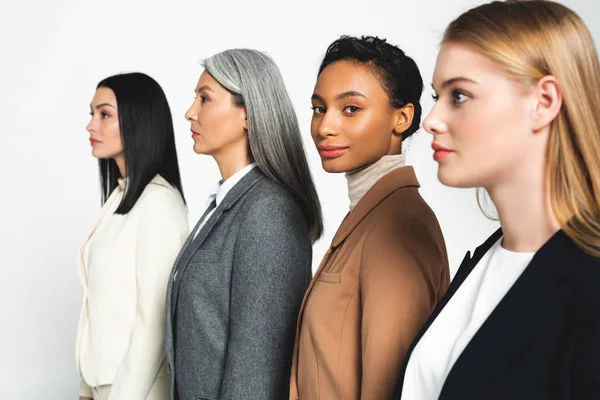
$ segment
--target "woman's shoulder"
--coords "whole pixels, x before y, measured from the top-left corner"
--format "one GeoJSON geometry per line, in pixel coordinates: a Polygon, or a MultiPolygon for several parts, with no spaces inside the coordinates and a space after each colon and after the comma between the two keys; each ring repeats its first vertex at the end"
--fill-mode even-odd
{"type": "Polygon", "coordinates": [[[562,228],[552,236],[536,253],[532,261],[536,265],[535,274],[557,287],[567,303],[569,308],[575,315],[581,311],[595,309],[594,312],[600,324],[600,291],[597,286],[600,281],[600,257],[591,254],[575,242],[562,228]]]}
{"type": "Polygon", "coordinates": [[[306,224],[302,208],[296,200],[288,190],[267,178],[265,178],[252,187],[240,203],[239,207],[244,221],[250,221],[259,222],[263,226],[278,226],[280,230],[285,226],[287,230],[294,229],[298,229],[306,224]]]}
{"type": "Polygon", "coordinates": [[[291,193],[281,185],[265,177],[250,189],[244,202],[244,206],[268,210],[271,206],[277,209],[295,209],[300,207],[291,193]]]}
{"type": "MultiPolygon", "coordinates": [[[[569,297],[570,308],[573,315],[579,314],[586,320],[596,326],[600,326],[600,291],[598,285],[600,281],[600,258],[592,255],[579,248],[575,249],[571,249],[571,261],[563,265],[571,272],[574,279],[574,285],[567,284],[563,286],[571,287],[574,298],[569,297]]],[[[564,280],[569,280],[568,275],[564,280]]]]}
{"type": "Polygon", "coordinates": [[[376,207],[375,212],[378,220],[378,224],[381,228],[392,227],[399,229],[403,227],[418,225],[425,225],[431,227],[439,227],[438,219],[434,212],[420,194],[417,187],[403,187],[397,189],[388,196],[376,207]]]}
{"type": "Polygon", "coordinates": [[[180,192],[169,183],[160,175],[156,175],[145,187],[136,205],[140,209],[144,209],[153,208],[155,213],[159,210],[170,209],[185,209],[185,205],[180,192]]]}
{"type": "Polygon", "coordinates": [[[581,283],[581,288],[589,295],[594,297],[600,306],[600,291],[598,284],[600,281],[600,257],[592,255],[573,243],[572,246],[567,250],[568,254],[567,258],[571,260],[569,263],[568,268],[573,269],[573,272],[581,283]]]}

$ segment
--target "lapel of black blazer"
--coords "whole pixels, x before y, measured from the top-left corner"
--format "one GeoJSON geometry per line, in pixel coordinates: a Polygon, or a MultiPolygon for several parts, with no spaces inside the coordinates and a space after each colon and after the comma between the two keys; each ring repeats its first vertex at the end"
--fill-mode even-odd
{"type": "Polygon", "coordinates": [[[560,306],[554,302],[564,301],[563,297],[559,295],[559,291],[567,286],[560,285],[569,279],[575,270],[569,267],[578,261],[574,258],[582,252],[561,229],[548,240],[534,256],[529,265],[479,329],[456,361],[447,378],[440,395],[439,399],[470,398],[481,398],[481,394],[488,393],[493,384],[490,380],[502,376],[528,344],[534,341],[542,324],[537,323],[560,306]]]}
{"type": "Polygon", "coordinates": [[[404,359],[404,363],[402,369],[393,397],[394,400],[399,400],[401,397],[404,375],[411,355],[415,347],[433,322],[444,308],[483,256],[502,235],[501,229],[498,229],[481,245],[474,250],[473,257],[470,256],[470,251],[467,252],[456,273],[449,286],[447,291],[435,308],[421,329],[412,342],[404,359]]]}
{"type": "Polygon", "coordinates": [[[182,249],[178,258],[175,263],[177,274],[177,278],[173,284],[171,310],[174,312],[178,296],[181,278],[194,254],[200,248],[219,221],[225,212],[229,211],[246,192],[262,179],[265,177],[259,167],[255,167],[249,172],[230,190],[221,203],[210,217],[194,239],[190,237],[182,249]]]}

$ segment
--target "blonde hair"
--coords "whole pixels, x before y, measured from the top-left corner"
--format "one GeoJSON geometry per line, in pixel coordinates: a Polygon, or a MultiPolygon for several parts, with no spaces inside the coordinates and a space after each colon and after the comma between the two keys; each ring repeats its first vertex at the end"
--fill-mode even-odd
{"type": "Polygon", "coordinates": [[[600,256],[600,106],[600,65],[594,42],[585,24],[577,14],[563,5],[551,1],[537,0],[511,1],[496,1],[476,7],[463,14],[450,24],[444,34],[443,43],[461,43],[473,45],[478,51],[498,64],[508,75],[528,88],[532,88],[544,76],[552,75],[558,80],[563,99],[562,109],[552,123],[547,154],[547,174],[552,210],[562,229],[580,248],[596,257],[600,256]]]}

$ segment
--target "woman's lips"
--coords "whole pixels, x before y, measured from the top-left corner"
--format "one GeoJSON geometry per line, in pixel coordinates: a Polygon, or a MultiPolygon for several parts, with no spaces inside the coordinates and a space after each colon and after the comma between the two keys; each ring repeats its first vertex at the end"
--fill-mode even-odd
{"type": "Polygon", "coordinates": [[[348,147],[328,145],[319,145],[318,148],[319,154],[324,158],[335,158],[340,156],[348,150],[348,147]]]}
{"type": "Polygon", "coordinates": [[[432,149],[434,150],[433,159],[437,162],[441,161],[443,159],[452,153],[453,153],[453,151],[442,146],[436,143],[432,143],[432,149]]]}

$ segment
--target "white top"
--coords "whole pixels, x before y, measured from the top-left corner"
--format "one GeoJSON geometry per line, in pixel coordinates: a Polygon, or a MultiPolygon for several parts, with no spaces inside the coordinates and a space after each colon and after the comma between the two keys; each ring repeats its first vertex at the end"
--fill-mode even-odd
{"type": "Polygon", "coordinates": [[[238,171],[224,182],[220,181],[213,187],[208,197],[203,214],[213,201],[216,200],[216,206],[201,222],[193,234],[193,239],[195,239],[198,233],[209,219],[231,189],[248,173],[257,165],[255,162],[238,171]]]}
{"type": "Polygon", "coordinates": [[[402,400],[437,400],[448,375],[459,356],[488,317],[527,267],[535,253],[520,253],[508,251],[501,246],[501,237],[481,259],[419,341],[410,357],[404,379],[402,400]]]}
{"type": "Polygon", "coordinates": [[[164,345],[165,296],[170,273],[174,262],[188,234],[186,208],[180,193],[158,174],[145,188],[132,209],[126,215],[114,214],[126,191],[126,183],[122,178],[103,206],[99,216],[81,245],[78,255],[78,269],[83,288],[83,301],[77,335],[76,359],[78,370],[82,378],[79,396],[92,397],[91,387],[102,385],[112,385],[111,399],[146,398],[155,378],[168,375],[164,345]]]}

